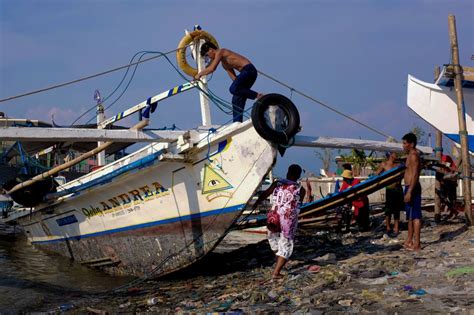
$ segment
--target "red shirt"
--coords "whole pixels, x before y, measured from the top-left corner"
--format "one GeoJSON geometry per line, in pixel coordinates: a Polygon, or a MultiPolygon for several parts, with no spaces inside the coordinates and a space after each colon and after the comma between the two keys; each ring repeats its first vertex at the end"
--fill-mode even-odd
{"type": "MultiPolygon", "coordinates": [[[[369,201],[367,196],[363,196],[352,201],[352,205],[357,210],[369,204],[369,201]]],[[[341,191],[343,191],[360,183],[360,180],[356,178],[354,178],[351,184],[349,184],[345,181],[343,180],[340,190],[341,191]]]]}

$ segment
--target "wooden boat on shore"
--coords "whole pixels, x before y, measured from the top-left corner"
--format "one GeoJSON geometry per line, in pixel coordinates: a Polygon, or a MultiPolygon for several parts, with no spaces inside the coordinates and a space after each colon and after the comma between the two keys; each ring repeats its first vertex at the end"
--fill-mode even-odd
{"type": "MultiPolygon", "coordinates": [[[[47,140],[75,142],[101,142],[97,148],[65,164],[12,187],[4,187],[12,198],[27,207],[8,213],[7,222],[21,225],[31,243],[48,251],[66,256],[85,265],[99,268],[111,274],[157,277],[180,269],[197,261],[215,248],[236,221],[276,161],[278,151],[283,151],[291,139],[293,146],[372,149],[387,151],[401,151],[401,145],[389,142],[302,136],[295,135],[300,130],[298,110],[288,98],[277,94],[267,94],[254,104],[251,120],[216,126],[211,125],[207,88],[204,80],[187,82],[156,95],[98,124],[98,129],[54,128],[24,128],[11,126],[1,129],[1,137],[6,140],[39,142],[47,140]],[[202,126],[185,131],[143,131],[159,101],[197,87],[201,95],[202,126]],[[150,142],[143,148],[74,180],[43,190],[28,185],[51,179],[57,172],[110,147],[115,142],[150,142]],[[105,127],[135,113],[140,113],[144,119],[128,130],[112,130],[105,127]]],[[[206,34],[196,31],[185,36],[178,51],[188,48],[189,40],[198,48],[206,34]]],[[[197,54],[196,59],[200,68],[203,62],[197,54]]]]}

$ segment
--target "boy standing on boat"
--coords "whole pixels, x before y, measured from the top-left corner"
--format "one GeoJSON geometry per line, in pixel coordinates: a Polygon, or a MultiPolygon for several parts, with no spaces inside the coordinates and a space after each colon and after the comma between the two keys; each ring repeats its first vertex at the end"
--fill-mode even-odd
{"type": "MultiPolygon", "coordinates": [[[[394,220],[393,235],[394,236],[398,235],[399,231],[399,226],[400,212],[404,207],[404,198],[403,191],[400,180],[386,187],[386,193],[385,198],[386,198],[384,210],[385,210],[386,232],[388,235],[392,235],[391,224],[391,216],[393,215],[394,220]]],[[[387,160],[381,163],[379,167],[375,173],[378,175],[389,170],[399,166],[399,163],[396,162],[397,156],[396,152],[388,152],[387,155],[387,160]]]]}
{"type": "Polygon", "coordinates": [[[215,72],[219,62],[233,81],[229,89],[230,92],[233,96],[232,100],[233,108],[233,122],[243,122],[243,113],[247,99],[254,100],[264,95],[251,90],[251,88],[257,79],[257,71],[253,64],[245,57],[228,49],[222,48],[217,48],[212,42],[206,42],[201,47],[200,53],[202,57],[207,56],[213,61],[207,67],[194,76],[197,81],[203,76],[215,72]],[[236,75],[235,70],[236,70],[240,73],[236,75]]]}
{"type": "Polygon", "coordinates": [[[263,192],[253,206],[254,210],[258,204],[272,194],[272,207],[271,211],[275,211],[279,219],[279,226],[268,226],[267,236],[271,249],[276,253],[276,265],[272,275],[272,279],[277,279],[283,277],[279,274],[293,252],[294,240],[298,222],[298,218],[301,202],[305,194],[305,190],[297,180],[301,177],[302,170],[299,165],[295,164],[289,166],[286,179],[279,179],[273,183],[265,192],[263,192]]]}
{"type": "Polygon", "coordinates": [[[408,155],[406,159],[406,168],[404,176],[404,185],[405,183],[404,197],[406,216],[408,223],[408,237],[404,244],[404,247],[409,250],[413,250],[417,251],[421,249],[420,245],[421,223],[422,214],[421,211],[421,186],[419,182],[419,178],[421,169],[420,157],[418,151],[416,150],[417,138],[413,133],[408,133],[402,138],[403,142],[402,144],[404,150],[408,155]]]}

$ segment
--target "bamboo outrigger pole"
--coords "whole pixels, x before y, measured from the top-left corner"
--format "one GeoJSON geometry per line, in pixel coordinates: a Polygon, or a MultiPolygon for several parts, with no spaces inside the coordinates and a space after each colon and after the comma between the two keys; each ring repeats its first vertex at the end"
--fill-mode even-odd
{"type": "Polygon", "coordinates": [[[452,59],[455,77],[454,84],[456,92],[459,126],[459,132],[461,148],[462,164],[463,194],[464,194],[465,214],[468,221],[468,225],[473,225],[473,222],[471,206],[471,174],[470,159],[468,143],[468,135],[466,125],[464,100],[463,96],[462,81],[463,72],[459,62],[459,54],[457,36],[455,17],[454,15],[449,15],[448,19],[449,25],[449,31],[452,53],[452,59]]]}
{"type": "MultiPolygon", "coordinates": [[[[436,129],[436,139],[435,150],[436,158],[440,163],[441,161],[441,156],[443,152],[442,143],[442,132],[436,129]]],[[[438,223],[441,221],[441,199],[440,197],[436,192],[434,196],[435,204],[435,222],[438,223]]],[[[440,68],[438,65],[435,69],[435,83],[438,78],[439,78],[440,74],[440,68]]],[[[435,189],[438,190],[441,188],[441,184],[439,180],[435,180],[435,189]]]]}
{"type": "MultiPolygon", "coordinates": [[[[49,177],[80,162],[104,150],[114,143],[112,141],[108,141],[99,146],[92,150],[87,152],[80,156],[68,162],[58,166],[48,171],[38,175],[24,182],[18,184],[8,191],[7,194],[10,194],[23,188],[31,185],[36,182],[49,177]]],[[[141,121],[129,130],[140,130],[144,128],[148,125],[149,121],[150,120],[146,119],[141,121]]]]}

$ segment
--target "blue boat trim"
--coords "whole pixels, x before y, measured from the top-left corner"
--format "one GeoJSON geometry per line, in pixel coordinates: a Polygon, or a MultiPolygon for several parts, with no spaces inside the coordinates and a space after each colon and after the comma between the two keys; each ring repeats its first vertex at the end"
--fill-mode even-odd
{"type": "Polygon", "coordinates": [[[78,221],[75,215],[71,215],[58,219],[56,219],[56,221],[59,226],[63,226],[75,223],[79,222],[78,221]]]}
{"type": "MultiPolygon", "coordinates": [[[[468,141],[469,151],[474,152],[474,135],[468,135],[468,141]]],[[[447,137],[459,144],[460,144],[460,138],[459,134],[445,134],[447,137]]]]}
{"type": "Polygon", "coordinates": [[[234,206],[214,210],[206,212],[194,214],[157,221],[151,222],[130,226],[115,229],[93,233],[76,236],[67,237],[53,240],[41,241],[33,241],[32,244],[48,244],[70,240],[76,241],[85,238],[95,237],[100,236],[122,232],[134,230],[156,226],[163,225],[176,222],[189,220],[216,215],[233,212],[240,211],[244,208],[245,204],[242,204],[234,206]]]}
{"type": "Polygon", "coordinates": [[[302,205],[300,209],[302,212],[310,210],[321,206],[331,201],[336,200],[340,198],[345,198],[349,194],[359,190],[359,189],[370,186],[384,179],[400,172],[406,168],[403,164],[399,166],[387,171],[375,176],[372,176],[366,180],[343,191],[329,194],[325,197],[309,203],[302,205]]]}
{"type": "Polygon", "coordinates": [[[163,150],[159,151],[138,160],[127,165],[117,169],[105,175],[78,186],[73,187],[59,192],[55,194],[59,196],[74,193],[76,193],[94,186],[100,185],[111,182],[114,178],[119,176],[127,172],[131,171],[135,169],[140,169],[152,165],[155,160],[161,155],[163,150]]]}

